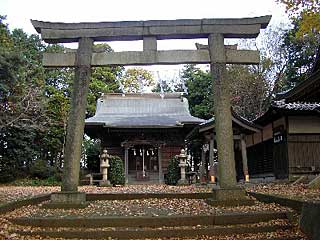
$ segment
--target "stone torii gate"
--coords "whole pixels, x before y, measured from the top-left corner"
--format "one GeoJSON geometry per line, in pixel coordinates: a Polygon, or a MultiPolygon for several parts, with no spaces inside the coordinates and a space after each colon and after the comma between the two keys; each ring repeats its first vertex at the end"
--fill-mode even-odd
{"type": "MultiPolygon", "coordinates": [[[[75,67],[75,75],[74,86],[68,122],[65,152],[64,172],[61,192],[52,194],[51,203],[55,204],[82,205],[85,201],[85,194],[78,192],[81,146],[84,131],[85,111],[87,103],[87,95],[91,72],[91,67],[95,66],[118,65],[146,65],[169,64],[210,64],[214,90],[214,110],[216,121],[217,146],[219,154],[219,163],[220,187],[225,190],[236,189],[236,179],[233,144],[233,138],[230,103],[229,86],[226,76],[226,64],[259,64],[259,52],[250,50],[239,50],[224,45],[224,38],[256,38],[262,29],[266,28],[272,16],[262,16],[264,17],[233,19],[215,19],[181,20],[139,21],[115,22],[79,23],[66,23],[46,22],[31,20],[34,27],[46,43],[62,43],[79,42],[78,48],[75,52],[59,53],[44,53],[43,63],[44,67],[75,67]],[[172,39],[194,39],[196,38],[208,38],[208,46],[202,46],[195,50],[177,50],[157,51],[157,40],[172,39]],[[143,51],[111,52],[93,52],[94,41],[132,41],[134,40],[143,40],[143,51]]],[[[218,200],[224,200],[224,194],[215,194],[218,200]]],[[[227,199],[233,198],[231,193],[227,199]]]]}

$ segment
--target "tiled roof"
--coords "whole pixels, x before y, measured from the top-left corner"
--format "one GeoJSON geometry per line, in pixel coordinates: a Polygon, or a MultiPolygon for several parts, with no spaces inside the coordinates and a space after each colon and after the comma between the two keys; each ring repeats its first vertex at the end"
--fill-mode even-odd
{"type": "Polygon", "coordinates": [[[310,111],[319,110],[320,112],[320,103],[313,103],[299,102],[285,103],[285,100],[281,100],[277,101],[273,101],[271,105],[276,108],[281,109],[306,111],[310,111]]]}
{"type": "Polygon", "coordinates": [[[181,97],[181,94],[166,94],[163,99],[159,94],[152,93],[148,94],[128,94],[124,95],[118,94],[108,94],[99,99],[97,104],[96,115],[86,120],[86,125],[102,125],[106,127],[121,128],[161,128],[182,126],[185,124],[198,124],[203,122],[204,120],[191,116],[189,109],[188,103],[186,98],[181,97]]]}
{"type": "MultiPolygon", "coordinates": [[[[233,123],[235,123],[241,126],[246,129],[256,132],[258,132],[261,127],[256,124],[255,124],[251,121],[247,120],[246,118],[242,117],[238,114],[232,110],[231,111],[232,115],[232,119],[233,123]]],[[[207,120],[200,124],[200,128],[206,127],[210,125],[214,125],[215,124],[215,120],[214,115],[212,119],[207,120]]]]}

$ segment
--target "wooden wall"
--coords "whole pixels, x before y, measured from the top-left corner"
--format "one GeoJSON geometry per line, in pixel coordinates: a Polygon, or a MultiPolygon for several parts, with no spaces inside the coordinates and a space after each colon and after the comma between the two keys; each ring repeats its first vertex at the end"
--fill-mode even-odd
{"type": "Polygon", "coordinates": [[[320,134],[320,117],[314,116],[289,116],[288,119],[289,124],[289,128],[288,130],[289,134],[320,134]]]}
{"type": "Polygon", "coordinates": [[[260,143],[250,147],[247,149],[248,163],[249,175],[254,175],[269,174],[274,172],[273,153],[273,143],[271,138],[270,140],[263,142],[260,143]]]}
{"type": "Polygon", "coordinates": [[[167,170],[170,159],[180,154],[181,150],[184,146],[177,146],[167,145],[161,148],[162,160],[162,169],[164,174],[167,173],[167,170]]]}
{"type": "Polygon", "coordinates": [[[320,134],[288,134],[288,143],[289,173],[292,174],[315,173],[320,173],[320,134]]]}

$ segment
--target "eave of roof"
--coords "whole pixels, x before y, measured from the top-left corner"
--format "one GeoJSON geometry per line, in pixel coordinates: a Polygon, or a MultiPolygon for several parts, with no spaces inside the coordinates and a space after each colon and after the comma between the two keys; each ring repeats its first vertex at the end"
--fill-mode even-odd
{"type": "Polygon", "coordinates": [[[297,115],[316,114],[316,115],[320,114],[320,103],[312,103],[298,102],[286,103],[284,99],[283,99],[279,101],[273,101],[270,106],[268,110],[261,116],[254,120],[253,122],[261,125],[265,125],[269,123],[273,120],[282,117],[280,116],[291,115],[297,115]]]}
{"type": "MultiPolygon", "coordinates": [[[[238,125],[244,129],[254,132],[258,132],[263,128],[258,125],[242,117],[236,113],[232,110],[232,122],[238,125]]],[[[199,125],[199,132],[202,132],[212,128],[214,128],[215,123],[215,119],[213,118],[199,125]]]]}

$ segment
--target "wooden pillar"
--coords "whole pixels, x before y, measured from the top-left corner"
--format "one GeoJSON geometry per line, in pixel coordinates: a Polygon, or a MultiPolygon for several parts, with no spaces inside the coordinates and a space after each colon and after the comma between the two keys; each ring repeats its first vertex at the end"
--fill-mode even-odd
{"type": "Polygon", "coordinates": [[[209,147],[209,157],[210,169],[209,174],[210,172],[210,177],[209,179],[211,183],[215,183],[215,178],[213,172],[214,155],[214,135],[213,133],[211,140],[210,138],[209,147]]]}
{"type": "Polygon", "coordinates": [[[125,161],[125,183],[128,184],[128,149],[129,149],[126,145],[125,148],[125,155],[124,153],[125,161]]]}
{"type": "Polygon", "coordinates": [[[163,177],[162,162],[162,157],[161,146],[159,146],[158,149],[158,157],[159,173],[159,183],[163,183],[163,177]]]}
{"type": "Polygon", "coordinates": [[[209,51],[211,64],[210,65],[213,83],[214,103],[215,125],[217,146],[219,159],[219,183],[221,188],[234,188],[236,185],[236,176],[234,156],[234,148],[233,137],[232,122],[230,98],[229,85],[226,74],[226,56],[224,44],[224,38],[222,34],[211,34],[208,39],[209,45],[209,51]]]}
{"type": "Polygon", "coordinates": [[[248,166],[247,159],[247,155],[246,146],[245,135],[243,134],[241,134],[241,139],[240,137],[241,145],[242,160],[243,166],[243,170],[245,181],[248,182],[249,180],[248,166]]]}
{"type": "Polygon", "coordinates": [[[84,131],[85,117],[85,112],[87,104],[87,97],[91,73],[91,61],[93,44],[93,40],[89,38],[80,38],[79,45],[76,55],[76,61],[75,76],[71,101],[71,106],[69,114],[67,129],[65,153],[64,154],[63,178],[61,190],[64,191],[77,191],[78,189],[80,165],[81,151],[84,131]]]}
{"type": "Polygon", "coordinates": [[[209,142],[209,158],[210,168],[212,167],[214,160],[214,135],[213,135],[209,142]]]}
{"type": "Polygon", "coordinates": [[[201,162],[199,172],[200,174],[199,178],[200,176],[200,183],[204,183],[206,182],[205,177],[206,170],[205,157],[205,152],[203,147],[202,145],[201,154],[201,162]]]}

